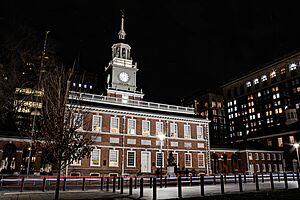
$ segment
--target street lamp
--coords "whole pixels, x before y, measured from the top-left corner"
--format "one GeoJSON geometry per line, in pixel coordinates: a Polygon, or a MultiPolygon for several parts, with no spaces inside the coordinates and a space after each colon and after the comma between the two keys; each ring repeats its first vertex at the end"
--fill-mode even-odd
{"type": "Polygon", "coordinates": [[[162,167],[163,157],[162,152],[163,142],[165,138],[165,135],[163,134],[158,134],[158,137],[160,141],[160,153],[161,157],[160,164],[160,188],[162,188],[162,167]]]}
{"type": "Polygon", "coordinates": [[[300,164],[299,163],[299,154],[298,150],[299,146],[299,143],[294,143],[293,146],[295,147],[297,155],[297,167],[299,173],[300,164]]]}

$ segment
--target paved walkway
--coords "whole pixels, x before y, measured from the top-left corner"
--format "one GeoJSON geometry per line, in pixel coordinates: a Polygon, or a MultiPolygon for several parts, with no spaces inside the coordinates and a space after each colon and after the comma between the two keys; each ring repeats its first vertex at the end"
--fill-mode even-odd
{"type": "MultiPolygon", "coordinates": [[[[120,194],[118,190],[114,193],[111,191],[92,190],[84,191],[79,190],[75,191],[60,191],[60,200],[81,200],[85,199],[89,200],[93,200],[108,199],[106,200],[119,199],[127,200],[131,199],[152,200],[153,198],[153,189],[148,187],[143,190],[143,197],[139,199],[140,193],[140,188],[133,189],[133,195],[129,195],[128,188],[124,188],[124,194],[120,194]]],[[[55,196],[54,191],[38,192],[0,192],[0,199],[3,200],[53,200],[55,196]]],[[[157,187],[157,199],[178,199],[178,192],[177,187],[173,187],[161,188],[157,187]]],[[[200,197],[200,186],[184,186],[182,189],[182,198],[200,197]]],[[[206,196],[220,195],[221,191],[220,184],[215,185],[205,185],[204,190],[206,196]]],[[[240,193],[239,184],[229,183],[224,185],[224,190],[225,194],[232,193],[240,193]]],[[[256,192],[256,183],[243,183],[243,192],[256,192]]],[[[267,190],[271,190],[270,182],[261,183],[260,181],[259,186],[259,191],[267,190]]],[[[274,189],[285,189],[284,181],[279,182],[274,182],[274,189]]],[[[288,181],[288,189],[297,188],[299,184],[295,181],[288,181]]]]}

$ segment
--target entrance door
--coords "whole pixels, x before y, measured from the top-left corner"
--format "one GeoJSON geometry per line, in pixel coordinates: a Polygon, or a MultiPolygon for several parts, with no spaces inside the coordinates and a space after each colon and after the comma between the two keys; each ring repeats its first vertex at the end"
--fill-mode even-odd
{"type": "Polygon", "coordinates": [[[142,151],[141,154],[141,172],[144,173],[151,173],[151,152],[146,151],[142,151]]]}

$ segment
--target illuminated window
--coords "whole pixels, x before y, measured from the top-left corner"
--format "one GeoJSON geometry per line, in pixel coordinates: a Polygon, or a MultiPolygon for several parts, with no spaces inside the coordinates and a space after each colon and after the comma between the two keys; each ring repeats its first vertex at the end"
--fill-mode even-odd
{"type": "Polygon", "coordinates": [[[136,120],[134,119],[128,119],[128,128],[127,133],[130,134],[136,134],[136,120]]]}
{"type": "Polygon", "coordinates": [[[156,135],[163,134],[163,122],[156,122],[156,135]]]}
{"type": "Polygon", "coordinates": [[[177,123],[171,123],[170,126],[170,137],[176,137],[174,138],[178,137],[178,127],[177,123]]]}
{"type": "Polygon", "coordinates": [[[110,127],[111,133],[119,133],[119,118],[117,117],[111,117],[111,122],[110,127]]]}
{"type": "Polygon", "coordinates": [[[201,168],[205,168],[205,154],[203,153],[198,153],[198,167],[201,168]]]}
{"type": "Polygon", "coordinates": [[[258,92],[257,96],[260,97],[261,97],[261,92],[258,92]]]}
{"type": "Polygon", "coordinates": [[[190,153],[185,153],[185,168],[191,168],[192,166],[192,154],[190,153]]]}
{"type": "Polygon", "coordinates": [[[266,159],[269,160],[270,160],[270,153],[267,153],[266,155],[266,159]]]}
{"type": "Polygon", "coordinates": [[[263,81],[267,81],[267,76],[266,75],[262,75],[261,79],[262,83],[263,81]]]}
{"type": "Polygon", "coordinates": [[[184,138],[190,139],[191,137],[191,129],[190,125],[186,124],[184,124],[184,138]]]}
{"type": "Polygon", "coordinates": [[[295,63],[293,63],[289,65],[289,70],[291,71],[296,70],[296,66],[297,67],[295,63]]]}
{"type": "Polygon", "coordinates": [[[119,153],[119,151],[117,150],[109,150],[109,167],[118,167],[119,153]]]}
{"type": "Polygon", "coordinates": [[[262,172],[266,172],[266,168],[265,164],[262,164],[262,172]]]}
{"type": "Polygon", "coordinates": [[[150,135],[150,121],[146,120],[142,120],[142,134],[145,135],[150,135]]]}
{"type": "Polygon", "coordinates": [[[259,172],[260,172],[260,165],[258,164],[256,164],[256,171],[259,172]]]}
{"type": "Polygon", "coordinates": [[[253,160],[252,153],[248,153],[248,156],[249,160],[253,160]]]}
{"type": "Polygon", "coordinates": [[[199,125],[198,127],[197,125],[197,139],[203,139],[204,138],[203,135],[203,126],[199,125]]]}
{"type": "Polygon", "coordinates": [[[259,154],[257,153],[255,153],[255,160],[259,160],[259,154]]]}
{"type": "Polygon", "coordinates": [[[276,76],[276,72],[274,71],[273,70],[270,74],[270,78],[275,78],[276,76]]]}
{"type": "Polygon", "coordinates": [[[255,85],[259,83],[259,79],[257,78],[256,79],[255,78],[253,82],[255,85]]]}
{"type": "Polygon", "coordinates": [[[278,147],[283,147],[283,144],[282,137],[279,137],[278,140],[278,147]]]}
{"type": "Polygon", "coordinates": [[[97,131],[97,132],[101,131],[102,117],[98,115],[93,115],[92,124],[92,131],[97,131]]]}
{"type": "Polygon", "coordinates": [[[93,166],[100,166],[100,149],[94,149],[91,153],[90,165],[93,166]]]}
{"type": "Polygon", "coordinates": [[[247,84],[246,85],[247,87],[251,87],[251,82],[249,81],[245,83],[247,84]]]}
{"type": "Polygon", "coordinates": [[[264,153],[261,153],[261,160],[265,160],[265,158],[264,153]]]}
{"type": "Polygon", "coordinates": [[[289,140],[291,144],[294,144],[295,143],[294,136],[289,136],[289,140]]]}

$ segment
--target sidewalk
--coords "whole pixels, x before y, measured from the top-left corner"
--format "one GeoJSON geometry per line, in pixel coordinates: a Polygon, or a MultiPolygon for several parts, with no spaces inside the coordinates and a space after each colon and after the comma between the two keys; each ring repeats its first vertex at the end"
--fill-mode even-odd
{"type": "MultiPolygon", "coordinates": [[[[98,200],[102,199],[109,200],[118,199],[125,200],[138,199],[138,196],[134,195],[129,196],[128,194],[123,194],[104,191],[98,190],[83,191],[77,190],[79,191],[60,191],[59,199],[62,200],[98,200]]],[[[52,200],[56,197],[54,191],[42,192],[36,192],[32,191],[34,192],[0,192],[0,199],[3,200],[52,200]]]]}

